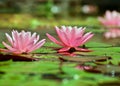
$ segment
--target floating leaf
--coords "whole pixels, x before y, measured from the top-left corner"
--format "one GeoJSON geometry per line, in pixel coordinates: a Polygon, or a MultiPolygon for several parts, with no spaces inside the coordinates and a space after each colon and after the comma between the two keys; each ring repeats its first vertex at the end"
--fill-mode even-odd
{"type": "Polygon", "coordinates": [[[98,61],[105,61],[109,59],[111,59],[111,57],[107,56],[88,56],[74,57],[69,57],[65,56],[67,57],[63,56],[58,58],[60,59],[60,60],[74,62],[89,62],[93,61],[91,62],[98,61]]]}

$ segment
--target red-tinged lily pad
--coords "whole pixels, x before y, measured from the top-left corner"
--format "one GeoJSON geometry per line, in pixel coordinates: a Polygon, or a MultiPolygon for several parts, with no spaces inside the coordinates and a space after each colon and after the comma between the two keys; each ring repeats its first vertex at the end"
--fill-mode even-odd
{"type": "Polygon", "coordinates": [[[82,70],[89,72],[96,73],[101,73],[101,71],[99,70],[95,70],[93,66],[80,64],[81,65],[76,66],[77,69],[82,70]]]}
{"type": "Polygon", "coordinates": [[[60,60],[74,62],[88,62],[101,61],[105,61],[111,59],[111,57],[107,56],[90,56],[86,55],[86,56],[72,57],[65,56],[59,57],[60,60]]]}
{"type": "Polygon", "coordinates": [[[88,72],[95,73],[101,73],[108,76],[115,77],[120,77],[120,65],[106,64],[96,64],[96,66],[87,65],[81,64],[83,65],[79,64],[80,65],[76,66],[77,69],[84,70],[88,72]]]}
{"type": "Polygon", "coordinates": [[[0,54],[0,61],[5,61],[9,60],[18,61],[38,61],[40,59],[38,58],[34,58],[29,55],[14,55],[4,54],[0,54]]]}

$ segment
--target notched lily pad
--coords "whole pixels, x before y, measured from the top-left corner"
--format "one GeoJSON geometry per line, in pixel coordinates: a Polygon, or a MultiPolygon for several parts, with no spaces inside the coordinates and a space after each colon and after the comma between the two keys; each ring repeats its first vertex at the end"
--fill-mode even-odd
{"type": "Polygon", "coordinates": [[[86,55],[86,56],[75,57],[71,57],[65,56],[59,57],[60,60],[74,62],[90,62],[101,61],[105,61],[111,59],[111,57],[107,56],[90,56],[86,55]]]}
{"type": "Polygon", "coordinates": [[[14,55],[4,54],[0,54],[0,61],[5,61],[9,60],[18,61],[37,61],[41,59],[38,58],[34,58],[28,55],[14,55]]]}

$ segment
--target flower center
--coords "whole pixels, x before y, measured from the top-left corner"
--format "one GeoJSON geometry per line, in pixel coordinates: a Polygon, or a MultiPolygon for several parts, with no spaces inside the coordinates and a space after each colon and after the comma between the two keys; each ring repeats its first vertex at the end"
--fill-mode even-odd
{"type": "Polygon", "coordinates": [[[70,53],[75,52],[77,50],[73,47],[72,47],[67,51],[70,53]]]}

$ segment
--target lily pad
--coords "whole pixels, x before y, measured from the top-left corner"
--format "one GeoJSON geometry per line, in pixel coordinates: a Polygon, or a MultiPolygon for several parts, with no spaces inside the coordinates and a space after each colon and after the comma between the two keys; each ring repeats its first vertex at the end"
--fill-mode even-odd
{"type": "Polygon", "coordinates": [[[86,56],[72,57],[63,56],[59,57],[59,58],[64,61],[77,62],[90,62],[101,61],[105,61],[111,59],[111,57],[107,56],[96,56],[92,55],[94,56],[86,56]]]}

